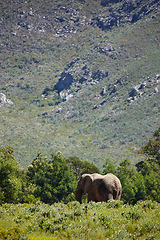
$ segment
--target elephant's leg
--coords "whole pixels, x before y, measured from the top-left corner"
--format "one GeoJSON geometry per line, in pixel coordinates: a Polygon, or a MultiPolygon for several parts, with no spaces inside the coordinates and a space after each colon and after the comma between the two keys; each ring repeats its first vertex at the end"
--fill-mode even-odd
{"type": "Polygon", "coordinates": [[[92,199],[91,198],[91,194],[89,192],[88,194],[88,204],[92,199]]]}
{"type": "Polygon", "coordinates": [[[88,202],[92,201],[96,201],[94,194],[90,192],[89,194],[88,192],[88,202]]]}

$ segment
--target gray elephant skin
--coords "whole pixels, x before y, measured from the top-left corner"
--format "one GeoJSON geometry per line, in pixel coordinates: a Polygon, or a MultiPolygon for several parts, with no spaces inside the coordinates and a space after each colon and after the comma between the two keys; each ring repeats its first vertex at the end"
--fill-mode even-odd
{"type": "Polygon", "coordinates": [[[78,184],[75,192],[75,196],[76,200],[82,203],[82,195],[88,194],[88,202],[92,201],[99,202],[106,202],[109,200],[120,200],[122,192],[122,188],[120,180],[114,174],[110,173],[103,175],[96,173],[92,173],[94,174],[83,174],[78,182],[78,184]]]}

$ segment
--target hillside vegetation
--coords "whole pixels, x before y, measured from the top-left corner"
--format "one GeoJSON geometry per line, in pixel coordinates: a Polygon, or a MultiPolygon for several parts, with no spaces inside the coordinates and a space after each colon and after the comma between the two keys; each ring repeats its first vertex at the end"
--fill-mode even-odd
{"type": "Polygon", "coordinates": [[[1,3],[1,66],[0,91],[0,143],[2,147],[10,145],[14,148],[14,155],[21,167],[27,167],[36,156],[39,149],[43,154],[48,156],[53,152],[62,151],[65,157],[76,156],[83,160],[94,162],[101,170],[106,159],[110,159],[113,164],[117,166],[121,160],[127,157],[136,163],[144,158],[135,152],[149,140],[159,125],[159,104],[160,100],[159,87],[160,78],[159,65],[160,60],[159,35],[160,26],[159,22],[159,1],[155,0],[128,0],[115,1],[95,0],[88,1],[76,0],[62,1],[22,0],[6,0],[1,3]]]}

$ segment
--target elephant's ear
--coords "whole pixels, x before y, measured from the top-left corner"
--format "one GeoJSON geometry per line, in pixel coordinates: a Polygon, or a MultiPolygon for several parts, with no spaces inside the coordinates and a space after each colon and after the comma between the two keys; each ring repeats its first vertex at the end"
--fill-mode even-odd
{"type": "Polygon", "coordinates": [[[87,192],[88,194],[88,190],[89,191],[91,187],[92,181],[93,180],[91,175],[86,175],[84,181],[84,194],[83,192],[84,196],[87,192]]]}

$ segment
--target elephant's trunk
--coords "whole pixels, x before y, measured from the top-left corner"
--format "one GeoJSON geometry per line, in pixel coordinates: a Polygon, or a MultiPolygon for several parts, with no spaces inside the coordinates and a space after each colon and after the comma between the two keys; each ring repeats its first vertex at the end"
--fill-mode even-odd
{"type": "Polygon", "coordinates": [[[77,201],[81,204],[82,203],[82,199],[83,191],[79,189],[76,189],[75,193],[75,197],[77,201]]]}

